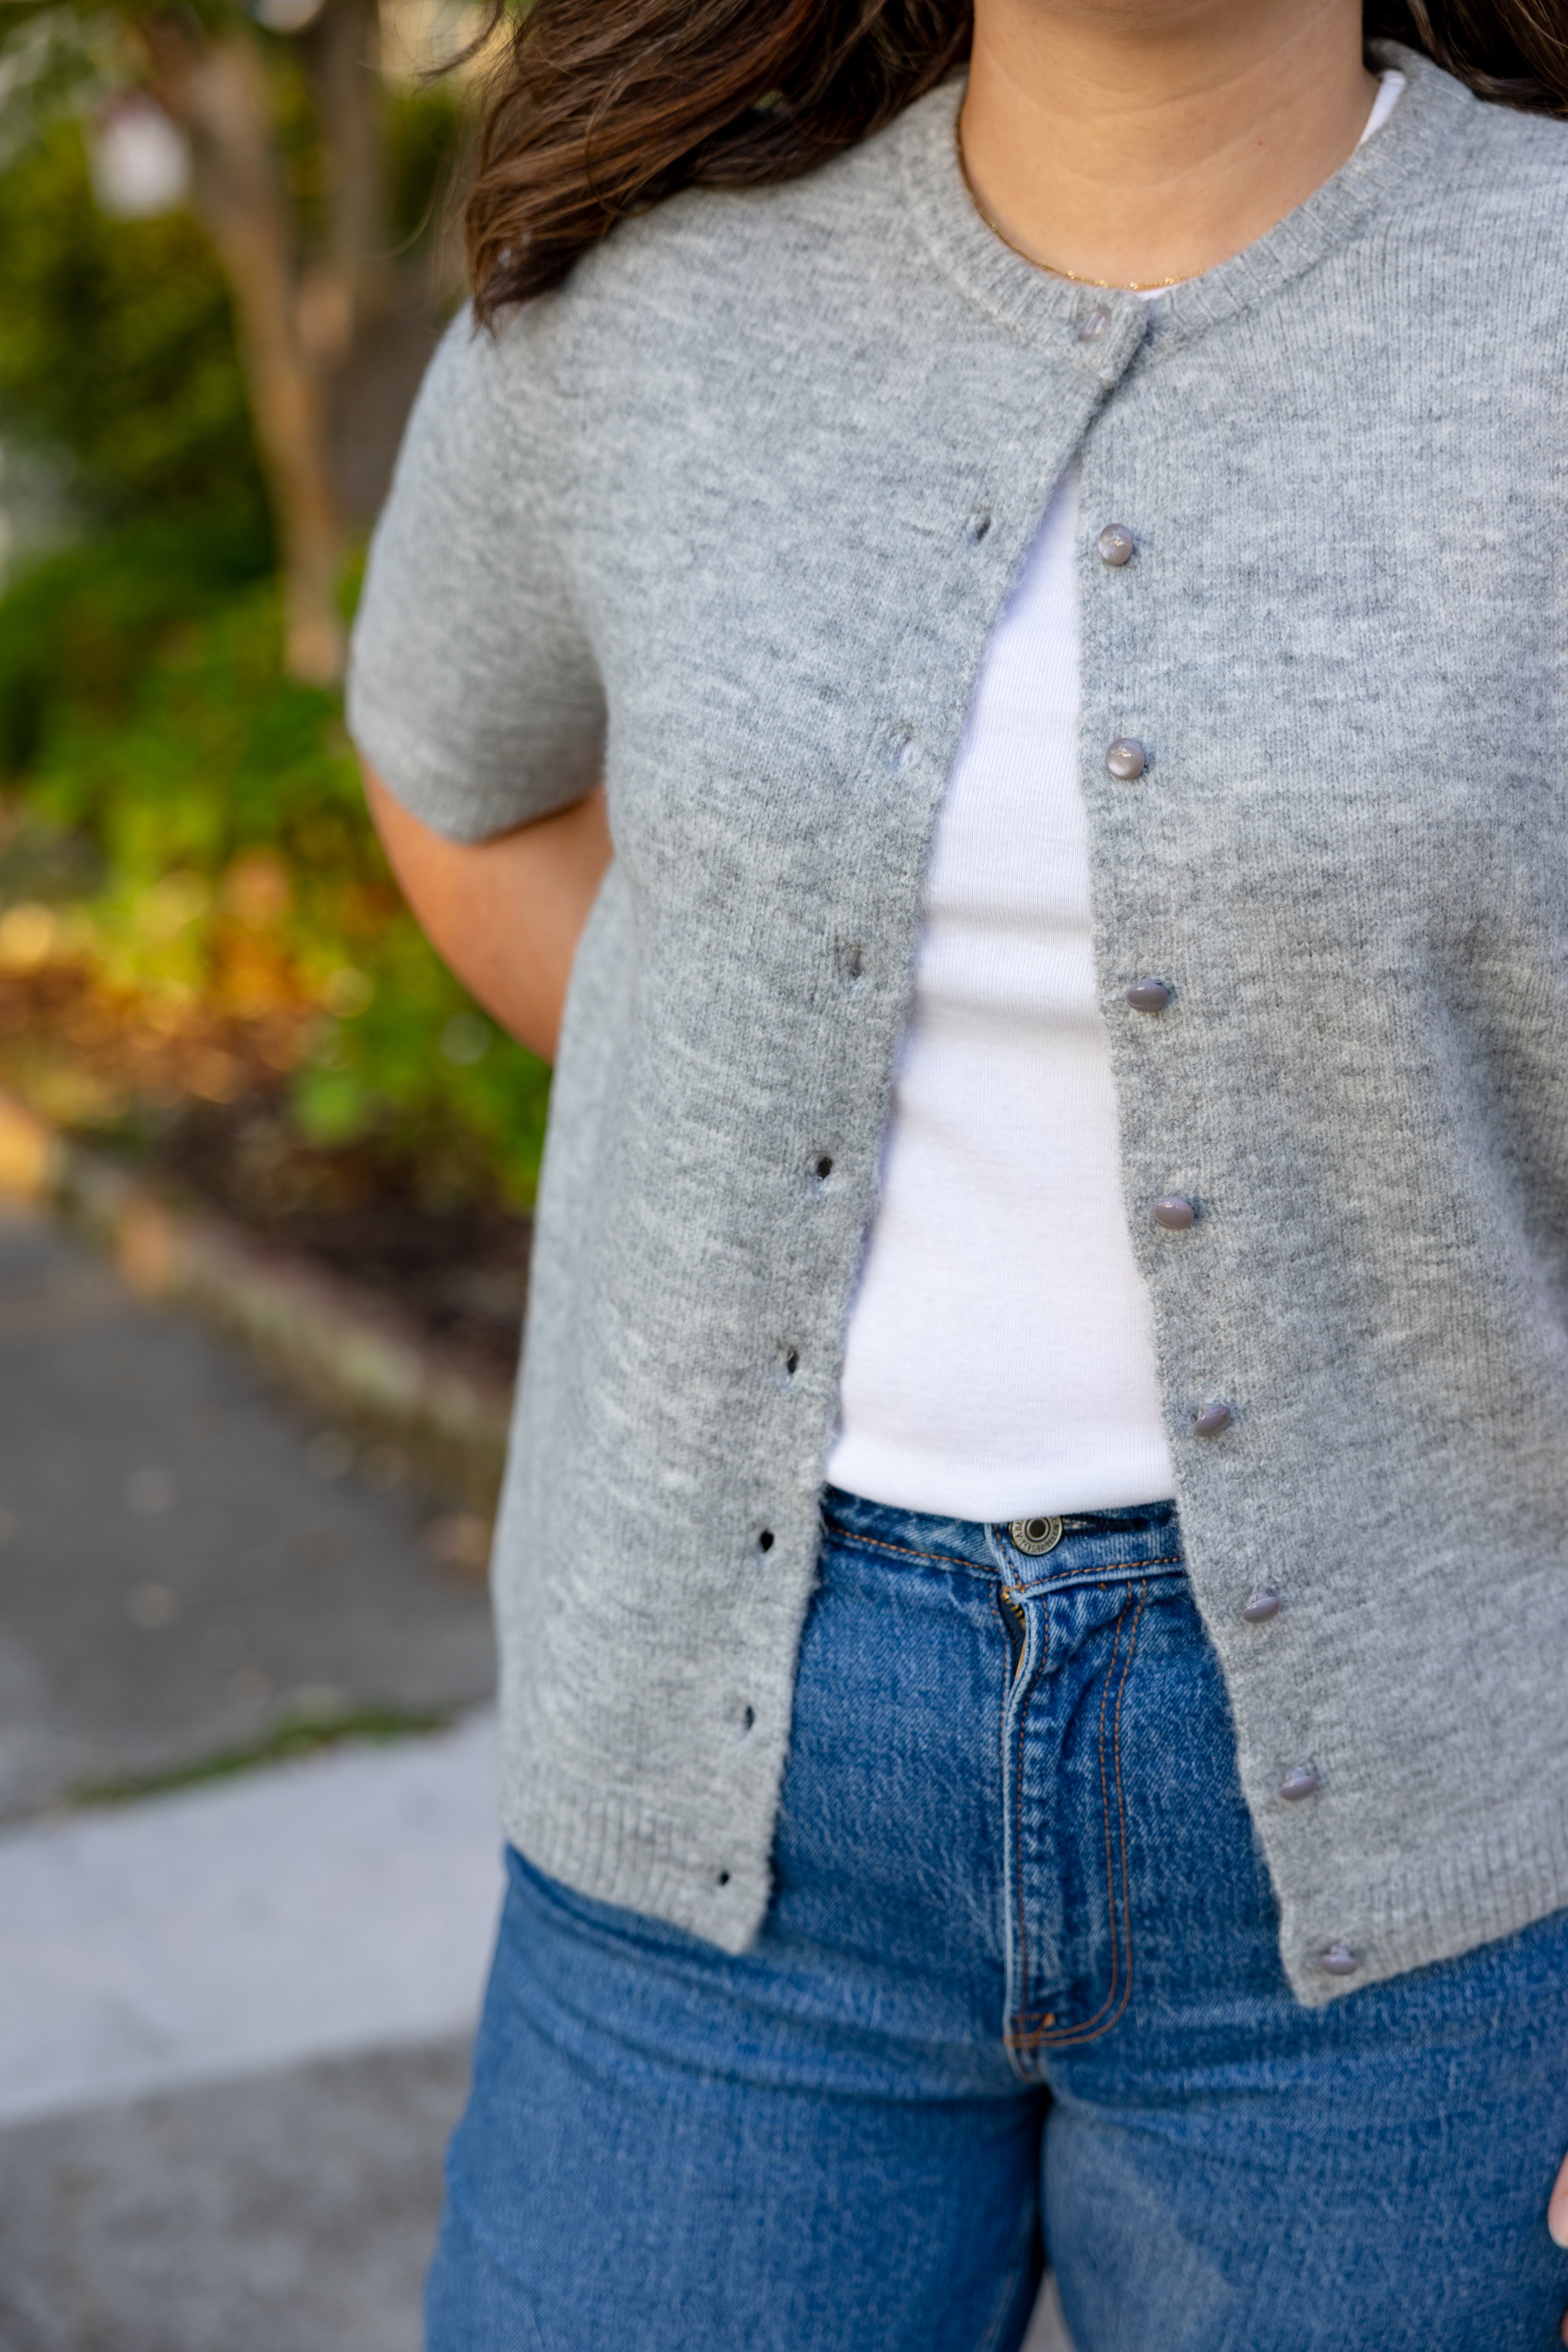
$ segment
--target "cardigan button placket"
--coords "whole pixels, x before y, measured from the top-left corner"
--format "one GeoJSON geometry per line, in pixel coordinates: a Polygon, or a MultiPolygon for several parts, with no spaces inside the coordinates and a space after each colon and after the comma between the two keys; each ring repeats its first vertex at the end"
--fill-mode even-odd
{"type": "MultiPolygon", "coordinates": [[[[1556,376],[1551,335],[1529,332],[1559,193],[1541,154],[1562,128],[1489,107],[1428,61],[1404,51],[1412,88],[1362,162],[1202,287],[1158,303],[1038,277],[984,245],[953,163],[953,84],[854,152],[854,169],[709,205],[699,237],[681,206],[639,226],[648,265],[583,277],[525,338],[452,338],[416,425],[358,620],[356,727],[416,817],[468,830],[526,820],[600,758],[609,667],[622,873],[603,894],[579,958],[574,1081],[557,1089],[552,1152],[583,1175],[543,1221],[529,1379],[537,1399],[617,1391],[614,1428],[540,1410],[519,1431],[539,1507],[529,1558],[563,1628],[551,1706],[530,1723],[510,1826],[526,1850],[577,1853],[584,1891],[687,1918],[728,1850],[731,1948],[741,1948],[763,1906],[773,1816],[763,1796],[726,1804],[700,1738],[626,1745],[652,1689],[726,1687],[726,1649],[742,1636],[782,1690],[812,1569],[799,1460],[827,1409],[899,1031],[919,884],[912,854],[1045,477],[1081,450],[1087,795],[1101,910],[1100,971],[1130,1128],[1135,1258],[1162,1292],[1173,1439],[1194,1554],[1256,1569],[1258,1491],[1338,1557],[1376,1519],[1375,1587],[1392,1619],[1419,1612],[1447,1699],[1414,1744],[1394,1741],[1336,1817],[1331,1871],[1318,1869],[1316,1802],[1287,1817],[1262,1771],[1281,1868],[1291,1972],[1323,1994],[1347,1991],[1320,1954],[1363,1975],[1521,1924],[1545,1865],[1467,1877],[1467,1742],[1492,1736],[1500,1785],[1552,1677],[1494,1597],[1528,1553],[1485,1413],[1428,1442],[1443,1371],[1418,1348],[1342,1364],[1331,1422],[1384,1429],[1379,1449],[1304,1445],[1300,1415],[1349,1285],[1395,1297],[1411,1253],[1406,1138],[1419,1131],[1444,1244],[1422,1262],[1434,1329],[1497,1328],[1500,1360],[1551,1354],[1552,1315],[1506,1267],[1551,1221],[1550,1144],[1568,1058],[1562,1003],[1509,982],[1563,937],[1551,712],[1526,762],[1510,713],[1551,668],[1552,633],[1535,541],[1491,528],[1540,496],[1536,418],[1556,376]],[[753,1473],[755,1400],[744,1377],[712,1384],[716,1417],[669,1412],[669,1365],[709,1368],[799,1337],[811,1361],[768,1435],[776,1612],[751,1620],[745,1579],[673,1574],[685,1546],[723,1561],[753,1473]],[[1212,1289],[1247,1198],[1286,1197],[1300,1168],[1355,1212],[1286,1258],[1236,1242],[1241,1273],[1289,1290],[1257,1379],[1239,1350],[1247,1316],[1212,1289]],[[1476,1011],[1481,1048],[1445,1073],[1385,1013],[1386,976],[1414,970],[1476,1011]],[[1397,1851],[1413,1890],[1408,1940],[1369,1952],[1365,1856],[1397,1851]],[[1509,1094],[1517,1183],[1489,1190],[1467,1139],[1523,1056],[1536,1076],[1509,1094]],[[1180,974],[1171,1012],[1121,1033],[1114,981],[1130,961],[1180,974]],[[1499,810],[1525,886],[1489,893],[1487,861],[1432,850],[1499,810]],[[901,267],[859,270],[855,335],[822,299],[824,243],[852,265],[891,234],[901,267]],[[827,960],[826,917],[848,891],[873,972],[852,1007],[827,960]],[[1233,1082],[1277,1055],[1285,1005],[1325,1080],[1263,1094],[1233,1082]],[[1149,1239],[1147,1183],[1188,1168],[1205,1231],[1149,1239]],[[964,441],[966,373],[943,360],[980,334],[1004,433],[964,441]],[[1092,763],[1102,724],[1154,729],[1137,794],[1092,763]],[[1352,454],[1343,542],[1321,528],[1322,419],[1352,454]],[[1370,550],[1379,625],[1356,635],[1357,695],[1340,693],[1335,597],[1365,603],[1370,550]],[[464,586],[503,575],[519,619],[498,664],[464,586]],[[1363,715],[1396,704],[1417,669],[1426,695],[1398,763],[1363,715]],[[1495,431],[1426,435],[1413,500],[1403,418],[1489,415],[1495,431]],[[1432,1518],[1483,1529],[1479,1559],[1431,1566],[1432,1518]],[[519,400],[529,415],[500,468],[476,422],[519,400]],[[1086,572],[1100,529],[1137,512],[1132,558],[1086,572]],[[921,740],[899,776],[875,732],[909,715],[921,740]],[[1247,479],[1247,531],[1213,510],[1216,482],[1247,479]],[[734,398],[733,351],[755,344],[763,399],[734,398]],[[1429,266],[1457,221],[1474,273],[1429,266]],[[1434,576],[1431,512],[1448,518],[1454,561],[1434,576]],[[719,528],[682,498],[696,455],[719,528]],[[607,1727],[586,1789],[577,1723],[607,1727]],[[1326,1118],[1347,1070],[1364,1117],[1326,1118]],[[574,373],[625,396],[573,404],[574,373]],[[911,709],[863,711],[883,677],[911,709]],[[794,382],[763,380],[775,350],[798,355],[794,382]],[[900,555],[871,597],[862,556],[900,555]],[[637,1544],[625,1545],[623,1499],[642,1493],[637,1544]],[[963,534],[983,504],[996,517],[981,545],[963,534]],[[785,714],[758,759],[757,711],[785,714]],[[810,434],[818,410],[857,429],[810,434]],[[818,1193],[812,1153],[838,1160],[818,1193]]],[[[1277,1612],[1234,1600],[1252,1674],[1310,1709],[1326,1759],[1404,1719],[1387,1650],[1320,1639],[1311,1575],[1273,1559],[1292,1597],[1277,1612]]],[[[1306,1747],[1277,1716],[1262,1744],[1277,1770],[1306,1747]]],[[[500,1577],[502,1620],[518,1644],[516,1578],[500,1577]]]]}

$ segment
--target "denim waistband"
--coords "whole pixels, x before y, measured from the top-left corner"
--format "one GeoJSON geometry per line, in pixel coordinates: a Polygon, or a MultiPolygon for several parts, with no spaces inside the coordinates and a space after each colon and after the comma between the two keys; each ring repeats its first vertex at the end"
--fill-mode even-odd
{"type": "Polygon", "coordinates": [[[1059,1536],[1046,1552],[1025,1552],[1015,1544],[1008,1528],[1020,1522],[980,1522],[930,1515],[875,1502],[828,1485],[822,1496],[823,1518],[828,1529],[888,1549],[951,1565],[968,1565],[1034,1586],[1136,1569],[1158,1569],[1164,1574],[1183,1573],[1184,1563],[1176,1506],[1169,1499],[1103,1511],[1061,1515],[1059,1536]]]}

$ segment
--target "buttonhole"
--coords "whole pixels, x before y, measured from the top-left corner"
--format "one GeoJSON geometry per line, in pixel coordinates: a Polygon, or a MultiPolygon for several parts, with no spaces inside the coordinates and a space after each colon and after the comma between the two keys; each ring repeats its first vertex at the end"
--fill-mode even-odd
{"type": "Polygon", "coordinates": [[[794,1378],[798,1370],[800,1359],[797,1351],[793,1349],[787,1351],[784,1360],[784,1369],[788,1377],[794,1378]]]}
{"type": "Polygon", "coordinates": [[[832,1173],[834,1162],[830,1155],[823,1154],[816,1159],[814,1164],[814,1172],[819,1181],[826,1182],[832,1173]]]}
{"type": "Polygon", "coordinates": [[[749,1705],[743,1709],[742,1721],[743,1733],[749,1734],[755,1726],[755,1709],[749,1705]]]}
{"type": "Polygon", "coordinates": [[[770,1551],[773,1546],[775,1538],[773,1531],[770,1528],[764,1528],[760,1533],[758,1539],[758,1549],[764,1553],[770,1551]]]}
{"type": "Polygon", "coordinates": [[[914,745],[914,731],[906,725],[894,730],[889,741],[889,759],[895,769],[901,770],[908,765],[913,754],[914,745]]]}
{"type": "Polygon", "coordinates": [[[846,947],[842,953],[841,967],[845,980],[850,983],[858,982],[864,972],[864,950],[859,945],[846,947]]]}
{"type": "Polygon", "coordinates": [[[717,1874],[716,1884],[722,1888],[729,1884],[731,1874],[727,1869],[721,1869],[717,1874]]]}
{"type": "Polygon", "coordinates": [[[972,543],[977,544],[985,539],[991,528],[993,517],[989,509],[978,509],[970,516],[966,528],[968,537],[972,543]]]}

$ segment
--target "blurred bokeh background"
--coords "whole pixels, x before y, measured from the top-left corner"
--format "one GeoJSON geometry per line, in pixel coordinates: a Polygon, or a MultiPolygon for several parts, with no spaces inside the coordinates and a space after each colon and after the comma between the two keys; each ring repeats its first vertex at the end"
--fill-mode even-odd
{"type": "Polygon", "coordinates": [[[403,909],[365,818],[341,709],[342,650],[367,539],[424,365],[461,291],[456,217],[483,58],[437,72],[484,34],[485,12],[460,0],[197,0],[163,7],[0,0],[0,2348],[11,2352],[415,2352],[420,2285],[499,1888],[485,1559],[517,1335],[548,1074],[491,1024],[435,961],[403,909]]]}
{"type": "Polygon", "coordinates": [[[172,11],[4,1],[0,27],[0,1081],[73,1133],[143,1161],[247,1223],[401,1289],[432,1325],[510,1351],[518,1300],[517,1222],[531,1202],[542,1127],[546,1073],[489,1023],[436,961],[402,910],[365,820],[340,709],[342,648],[365,542],[424,363],[461,289],[456,214],[481,60],[437,72],[484,32],[484,11],[453,0],[255,0],[254,13],[214,0],[172,11]]]}

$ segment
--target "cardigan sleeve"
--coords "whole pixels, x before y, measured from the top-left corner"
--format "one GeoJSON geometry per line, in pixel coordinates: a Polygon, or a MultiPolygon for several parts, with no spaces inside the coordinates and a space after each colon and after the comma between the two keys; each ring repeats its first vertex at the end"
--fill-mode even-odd
{"type": "Polygon", "coordinates": [[[466,309],[453,323],[434,357],[409,422],[387,503],[374,535],[351,647],[348,725],[359,750],[397,800],[428,825],[456,839],[476,841],[574,802],[598,781],[604,751],[605,709],[600,677],[570,582],[560,513],[566,503],[555,421],[560,415],[545,359],[550,327],[538,304],[510,317],[496,334],[476,331],[466,309]]]}

